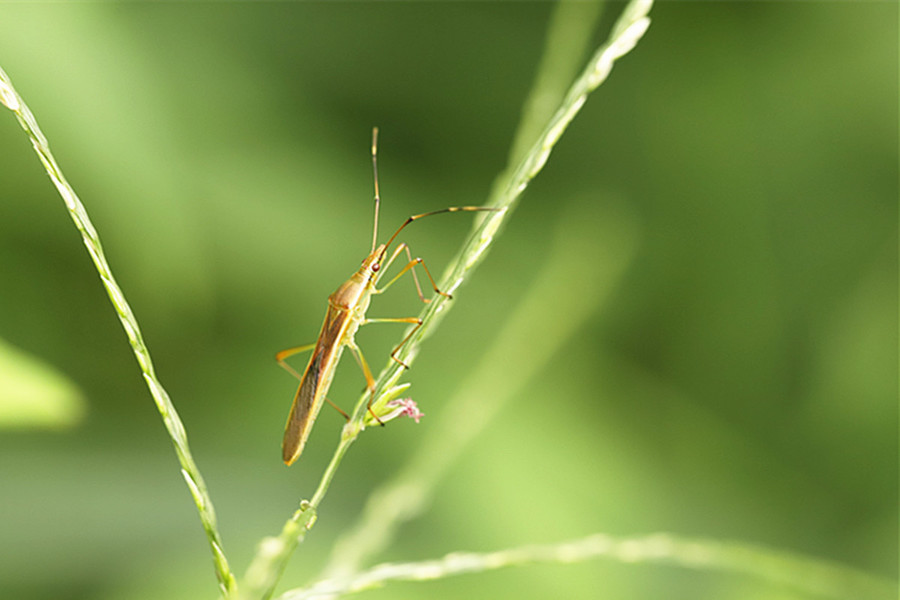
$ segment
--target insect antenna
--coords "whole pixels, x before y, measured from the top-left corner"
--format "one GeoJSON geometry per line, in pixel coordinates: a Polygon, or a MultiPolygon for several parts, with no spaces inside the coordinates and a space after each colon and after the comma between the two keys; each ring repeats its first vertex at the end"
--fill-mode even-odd
{"type": "Polygon", "coordinates": [[[372,156],[374,182],[375,200],[375,208],[372,246],[370,252],[374,252],[377,245],[377,240],[380,204],[380,198],[377,163],[377,145],[378,127],[373,127],[372,144],[371,150],[372,156]]]}
{"type": "MultiPolygon", "coordinates": [[[[411,216],[399,227],[385,244],[377,262],[381,262],[386,254],[388,249],[403,229],[412,222],[430,216],[445,213],[454,212],[499,211],[503,209],[488,207],[460,206],[458,207],[452,207],[411,216]]],[[[378,127],[373,128],[372,145],[372,156],[375,194],[375,213],[372,246],[370,254],[376,249],[380,206],[380,194],[378,178],[377,161],[377,145],[378,127]]]]}
{"type": "Polygon", "coordinates": [[[462,206],[457,207],[450,207],[443,209],[415,215],[408,217],[394,233],[385,244],[385,253],[390,246],[404,228],[415,221],[426,217],[444,213],[459,212],[498,212],[502,210],[501,208],[488,207],[462,206]]]}

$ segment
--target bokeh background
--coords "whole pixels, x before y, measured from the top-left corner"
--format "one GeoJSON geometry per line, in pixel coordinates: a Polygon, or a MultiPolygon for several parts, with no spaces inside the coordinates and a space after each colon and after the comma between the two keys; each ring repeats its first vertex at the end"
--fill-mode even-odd
{"type": "MultiPolygon", "coordinates": [[[[322,567],[337,535],[356,519],[370,489],[396,471],[450,406],[456,388],[528,293],[556,243],[574,235],[584,238],[553,294],[534,312],[535,332],[496,366],[496,378],[519,378],[518,365],[543,346],[540,332],[581,294],[581,274],[620,264],[591,313],[454,464],[427,515],[406,526],[380,561],[431,558],[456,550],[486,551],[534,542],[551,543],[599,532],[634,536],[657,531],[750,542],[834,560],[886,577],[897,577],[898,499],[897,389],[898,9],[895,3],[660,3],[647,36],[585,105],[480,268],[458,295],[452,311],[406,378],[427,418],[366,432],[342,465],[312,533],[290,562],[281,589],[304,584],[322,567]]],[[[328,295],[355,269],[370,245],[372,184],[368,152],[371,127],[379,125],[384,234],[411,213],[482,201],[501,170],[538,63],[553,5],[545,3],[349,3],[7,4],[0,7],[0,62],[38,118],[66,175],[87,205],[117,276],[139,319],[162,381],[179,409],[214,500],[230,561],[241,574],[260,538],[277,532],[300,498],[309,496],[336,442],[343,419],[326,408],[299,463],[287,470],[279,460],[280,436],[296,383],[272,359],[274,351],[315,340],[328,295]]],[[[113,310],[68,215],[11,112],[0,115],[0,334],[6,345],[0,396],[7,405],[0,445],[0,597],[26,599],[213,598],[215,585],[206,542],[165,433],[113,310]],[[11,408],[22,397],[55,405],[42,419],[11,408]]],[[[366,597],[793,598],[789,591],[743,577],[592,560],[580,565],[526,567],[419,584],[396,584],[366,597]]],[[[417,223],[405,239],[439,273],[472,225],[468,214],[417,223]]],[[[400,283],[371,307],[371,316],[406,316],[418,311],[411,285],[400,283]]],[[[383,324],[357,337],[373,365],[382,365],[401,328],[383,324]]],[[[363,383],[352,360],[344,361],[330,396],[347,408],[363,383]]],[[[597,29],[594,46],[602,42],[619,7],[611,6],[597,29]]]]}

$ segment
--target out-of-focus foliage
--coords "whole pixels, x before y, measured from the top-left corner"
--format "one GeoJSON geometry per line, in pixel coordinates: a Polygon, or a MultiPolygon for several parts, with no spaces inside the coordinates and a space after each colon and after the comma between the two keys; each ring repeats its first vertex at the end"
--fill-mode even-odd
{"type": "Polygon", "coordinates": [[[77,388],[65,377],[39,360],[22,352],[0,340],[0,406],[0,429],[53,429],[69,427],[79,423],[85,409],[84,399],[77,388]]]}
{"type": "MultiPolygon", "coordinates": [[[[288,568],[284,585],[300,585],[321,566],[337,533],[358,514],[367,493],[428,435],[430,414],[455,410],[444,403],[530,288],[563,218],[632,223],[636,253],[613,293],[448,475],[431,513],[406,527],[385,559],[406,560],[567,539],[595,532],[638,534],[660,530],[761,544],[835,560],[895,578],[897,561],[897,104],[897,5],[889,3],[754,3],[658,4],[647,36],[584,107],[448,318],[405,378],[426,419],[367,431],[344,462],[312,533],[288,568]]],[[[415,212],[482,202],[505,157],[540,53],[551,5],[540,3],[202,4],[7,4],[0,7],[0,62],[36,114],[63,169],[90,211],[120,283],[135,309],[162,379],[181,413],[216,505],[229,558],[240,572],[260,537],[277,531],[300,497],[309,495],[336,441],[343,419],[323,411],[301,462],[287,470],[279,461],[280,436],[295,384],[271,359],[278,349],[314,341],[329,293],[353,271],[370,247],[372,190],[368,143],[372,125],[379,125],[384,232],[415,212]]],[[[0,336],[63,373],[83,391],[89,409],[80,427],[62,432],[3,432],[0,445],[0,596],[20,598],[194,598],[215,593],[205,540],[152,402],[80,239],[12,114],[3,113],[0,127],[0,336]]],[[[589,563],[525,568],[422,584],[397,584],[370,597],[449,597],[768,598],[793,596],[747,579],[643,566],[589,563]]],[[[438,272],[467,232],[471,217],[456,214],[416,224],[403,239],[438,272]]],[[[411,284],[402,282],[372,304],[371,316],[405,316],[419,310],[411,284]]],[[[382,365],[400,329],[382,324],[361,330],[358,339],[374,368],[382,365]]],[[[349,359],[339,369],[330,397],[347,407],[363,383],[349,359]]],[[[497,378],[517,377],[517,364],[543,342],[537,334],[510,356],[497,378]]],[[[546,315],[565,310],[580,286],[573,277],[544,308],[546,315]]],[[[606,267],[610,256],[573,256],[588,269],[606,267]]]]}

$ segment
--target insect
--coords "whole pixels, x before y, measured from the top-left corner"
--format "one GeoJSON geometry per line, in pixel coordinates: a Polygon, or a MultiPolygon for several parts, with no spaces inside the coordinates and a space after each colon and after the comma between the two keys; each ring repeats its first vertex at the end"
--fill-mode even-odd
{"type": "MultiPolygon", "coordinates": [[[[370,369],[353,336],[362,325],[379,322],[406,323],[416,325],[391,353],[391,359],[408,368],[396,355],[422,324],[421,318],[413,317],[369,319],[365,315],[373,294],[380,294],[407,272],[412,274],[419,297],[425,303],[432,302],[422,294],[414,267],[421,266],[436,294],[449,298],[450,294],[440,291],[422,258],[413,258],[406,243],[399,244],[385,261],[389,249],[401,231],[412,222],[433,215],[454,212],[494,211],[499,209],[473,206],[450,207],[408,217],[384,245],[377,242],[380,201],[377,161],[377,143],[378,129],[374,127],[371,147],[375,195],[375,213],[371,251],[357,271],[328,298],[328,306],[321,331],[315,343],[278,352],[276,358],[280,365],[299,378],[300,382],[286,425],[282,446],[283,458],[286,465],[290,465],[300,456],[332,382],[335,371],[344,349],[348,347],[365,376],[367,389],[372,396],[369,401],[369,411],[374,398],[375,382],[370,369]],[[284,361],[288,357],[310,349],[314,350],[302,377],[284,361]],[[407,258],[407,264],[380,289],[376,287],[381,277],[404,250],[407,258]]],[[[348,415],[335,406],[348,419],[348,415]]]]}

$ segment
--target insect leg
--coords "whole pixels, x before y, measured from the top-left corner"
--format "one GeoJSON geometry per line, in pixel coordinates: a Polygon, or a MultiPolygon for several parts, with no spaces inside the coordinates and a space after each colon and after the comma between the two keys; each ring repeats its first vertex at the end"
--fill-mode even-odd
{"type": "Polygon", "coordinates": [[[384,424],[374,412],[371,407],[374,401],[375,385],[375,381],[367,362],[358,346],[352,341],[348,341],[347,345],[362,370],[366,380],[366,389],[370,392],[370,397],[366,408],[379,424],[383,426],[384,424]]]}
{"type": "Polygon", "coordinates": [[[401,243],[396,249],[387,263],[386,266],[392,262],[400,252],[405,250],[409,261],[402,270],[380,289],[376,289],[373,293],[382,293],[403,275],[408,271],[412,274],[419,297],[425,303],[430,303],[432,299],[426,299],[423,294],[414,269],[415,266],[421,265],[425,271],[434,291],[438,294],[452,299],[452,296],[440,290],[437,286],[427,266],[422,258],[418,257],[413,260],[407,243],[401,243]]]}
{"type": "Polygon", "coordinates": [[[415,326],[412,330],[391,353],[390,357],[395,361],[408,370],[408,365],[395,356],[399,351],[408,341],[422,324],[422,320],[417,317],[407,317],[405,318],[382,318],[366,319],[360,324],[381,323],[387,322],[396,323],[408,323],[415,324],[415,326]]]}
{"type": "Polygon", "coordinates": [[[299,346],[283,350],[276,354],[275,358],[278,364],[298,379],[302,379],[302,375],[300,374],[287,363],[285,359],[296,354],[304,352],[314,348],[316,343],[300,346],[299,346]]]}
{"type": "Polygon", "coordinates": [[[398,358],[396,355],[400,350],[410,339],[413,335],[422,325],[422,319],[416,319],[416,325],[409,333],[401,342],[391,353],[390,357],[404,367],[404,368],[409,369],[409,366],[398,358]]]}
{"type": "MultiPolygon", "coordinates": [[[[405,249],[411,263],[412,259],[408,247],[407,243],[401,243],[393,252],[389,259],[382,265],[382,271],[386,271],[403,250],[405,249]]],[[[408,264],[405,268],[380,289],[373,289],[373,293],[379,294],[384,291],[397,280],[407,271],[412,268],[408,264]]],[[[425,299],[422,293],[415,270],[411,271],[418,295],[426,303],[430,301],[425,299]]]]}
{"type": "Polygon", "coordinates": [[[325,396],[325,401],[332,407],[336,410],[348,421],[350,420],[350,415],[349,415],[333,402],[325,396]]]}

